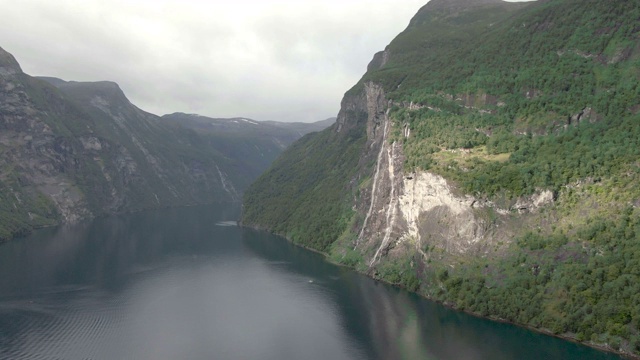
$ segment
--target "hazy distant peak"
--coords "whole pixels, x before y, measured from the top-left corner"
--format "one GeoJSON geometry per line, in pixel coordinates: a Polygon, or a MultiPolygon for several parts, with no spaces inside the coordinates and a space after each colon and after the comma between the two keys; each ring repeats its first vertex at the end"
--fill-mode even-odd
{"type": "Polygon", "coordinates": [[[19,64],[14,57],[14,56],[7,52],[2,48],[0,46],[0,76],[4,76],[18,74],[23,72],[19,64]]]}

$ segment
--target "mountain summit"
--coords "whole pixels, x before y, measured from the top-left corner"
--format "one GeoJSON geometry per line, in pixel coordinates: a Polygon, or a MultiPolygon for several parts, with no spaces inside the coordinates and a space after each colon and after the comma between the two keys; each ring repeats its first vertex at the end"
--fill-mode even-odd
{"type": "Polygon", "coordinates": [[[19,64],[13,56],[0,47],[0,76],[12,75],[22,73],[22,70],[19,64]]]}

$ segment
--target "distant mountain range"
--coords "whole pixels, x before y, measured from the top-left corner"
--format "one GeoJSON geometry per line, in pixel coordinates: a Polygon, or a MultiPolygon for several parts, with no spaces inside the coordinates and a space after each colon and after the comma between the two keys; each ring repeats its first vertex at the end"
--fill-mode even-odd
{"type": "Polygon", "coordinates": [[[262,121],[239,117],[235,118],[213,118],[195,114],[188,114],[178,113],[163,115],[162,119],[182,126],[209,133],[230,134],[255,134],[260,136],[275,137],[279,139],[284,139],[291,138],[296,140],[307,133],[321,131],[333,124],[337,118],[334,117],[312,123],[294,122],[262,121]]]}
{"type": "Polygon", "coordinates": [[[286,146],[306,133],[321,129],[327,121],[312,124],[268,122],[232,119],[209,119],[194,115],[174,114],[161,117],[142,111],[129,101],[115,82],[73,82],[51,77],[32,77],[24,73],[13,56],[0,47],[0,240],[27,233],[33,228],[74,221],[93,216],[162,207],[218,202],[238,202],[244,190],[275,158],[286,146]],[[204,122],[215,123],[221,126],[205,126],[204,122]]]}

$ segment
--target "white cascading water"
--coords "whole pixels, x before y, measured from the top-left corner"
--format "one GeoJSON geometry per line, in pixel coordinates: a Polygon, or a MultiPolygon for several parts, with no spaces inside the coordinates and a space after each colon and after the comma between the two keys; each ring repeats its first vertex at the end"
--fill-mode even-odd
{"type": "MultiPolygon", "coordinates": [[[[387,151],[388,157],[388,167],[389,179],[391,186],[389,196],[389,202],[387,210],[385,235],[369,265],[371,267],[375,263],[381,252],[388,244],[390,240],[393,227],[396,221],[397,213],[397,204],[398,198],[395,194],[395,183],[394,160],[396,143],[394,142],[387,151]]],[[[385,134],[385,142],[386,140],[386,132],[385,134]]]]}
{"type": "Polygon", "coordinates": [[[369,220],[373,210],[377,195],[377,184],[380,171],[382,157],[386,146],[385,147],[386,135],[388,126],[388,122],[385,118],[385,124],[382,138],[382,142],[379,153],[377,159],[376,170],[374,174],[374,178],[372,187],[371,202],[362,227],[358,235],[354,249],[354,251],[357,247],[367,226],[369,220]]]}

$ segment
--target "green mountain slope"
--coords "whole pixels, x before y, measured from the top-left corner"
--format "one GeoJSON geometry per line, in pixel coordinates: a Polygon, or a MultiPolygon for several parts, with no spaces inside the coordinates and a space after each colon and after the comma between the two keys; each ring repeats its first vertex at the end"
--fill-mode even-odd
{"type": "Polygon", "coordinates": [[[359,160],[359,153],[362,149],[365,139],[363,132],[356,129],[350,132],[337,133],[333,130],[335,126],[318,134],[307,135],[286,150],[286,154],[275,161],[271,169],[261,176],[248,190],[244,203],[244,219],[250,219],[251,224],[264,226],[272,231],[283,234],[297,243],[319,250],[325,250],[345,228],[350,208],[347,185],[343,183],[343,179],[352,177],[359,160]],[[323,151],[312,151],[320,148],[323,151]]]}
{"type": "Polygon", "coordinates": [[[334,260],[464,310],[521,324],[617,351],[640,354],[640,278],[640,189],[640,150],[640,7],[636,2],[553,0],[522,4],[497,1],[433,0],[419,11],[407,27],[384,51],[375,55],[361,81],[346,93],[336,126],[294,144],[245,193],[243,223],[287,235],[292,241],[326,252],[334,260]],[[345,132],[352,134],[354,142],[347,142],[345,132]]]}

